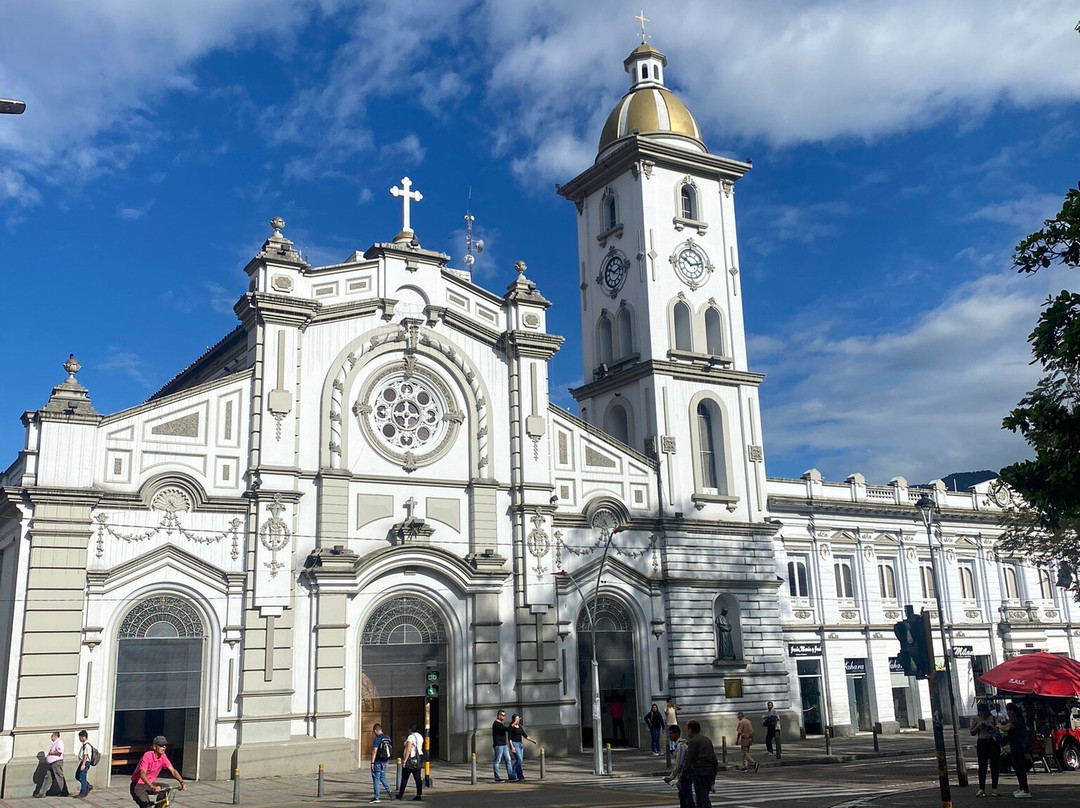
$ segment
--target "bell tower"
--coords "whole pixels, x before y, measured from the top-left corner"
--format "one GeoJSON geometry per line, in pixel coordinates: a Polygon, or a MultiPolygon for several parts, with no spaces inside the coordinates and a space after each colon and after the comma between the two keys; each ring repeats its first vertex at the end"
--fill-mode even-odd
{"type": "Polygon", "coordinates": [[[665,85],[666,57],[643,39],[623,63],[631,86],[611,112],[603,128],[594,165],[557,190],[577,206],[584,384],[573,391],[584,420],[636,449],[660,458],[666,511],[716,520],[761,521],[765,510],[765,477],[757,387],[763,378],[748,369],[742,310],[734,202],[734,185],[750,168],[749,164],[709,153],[690,109],[665,85]]]}

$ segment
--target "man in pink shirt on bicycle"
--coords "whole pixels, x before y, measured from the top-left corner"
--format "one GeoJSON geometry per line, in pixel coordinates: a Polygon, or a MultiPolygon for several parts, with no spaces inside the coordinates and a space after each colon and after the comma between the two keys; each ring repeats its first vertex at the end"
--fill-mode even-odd
{"type": "Polygon", "coordinates": [[[181,775],[174,767],[165,753],[168,742],[164,736],[159,735],[153,739],[151,749],[143,755],[134,774],[131,779],[130,791],[132,798],[140,808],[149,808],[155,801],[150,798],[150,794],[157,794],[162,788],[154,783],[162,770],[167,769],[172,776],[179,782],[181,791],[187,788],[181,775]]]}

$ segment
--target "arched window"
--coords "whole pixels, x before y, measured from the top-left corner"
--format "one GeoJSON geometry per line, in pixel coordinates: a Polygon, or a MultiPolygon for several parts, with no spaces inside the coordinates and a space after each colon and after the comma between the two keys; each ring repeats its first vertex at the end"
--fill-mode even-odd
{"type": "Polygon", "coordinates": [[[723,356],[723,347],[722,324],[720,313],[716,308],[711,306],[706,309],[704,318],[706,337],[707,351],[710,355],[719,356],[723,356]]]}
{"type": "Polygon", "coordinates": [[[648,65],[644,63],[641,67],[641,79],[648,79],[648,65]]]}
{"type": "Polygon", "coordinates": [[[930,565],[920,565],[920,580],[922,599],[927,600],[934,599],[936,595],[934,580],[933,567],[930,565]]]}
{"type": "Polygon", "coordinates": [[[628,415],[626,409],[620,405],[613,405],[608,411],[605,420],[605,430],[609,435],[625,444],[630,445],[631,441],[629,421],[628,415]]]}
{"type": "Polygon", "coordinates": [[[607,196],[604,209],[605,213],[605,229],[614,229],[618,223],[616,200],[613,193],[607,196]]]}
{"type": "Polygon", "coordinates": [[[618,312],[617,319],[618,343],[620,357],[627,357],[633,353],[633,336],[632,317],[630,311],[624,307],[618,312]]]}
{"type": "Polygon", "coordinates": [[[1003,569],[1006,599],[1017,600],[1020,598],[1016,568],[1011,564],[1006,564],[1003,569]]]}
{"type": "Polygon", "coordinates": [[[966,563],[959,565],[958,569],[960,581],[961,594],[962,600],[975,600],[976,597],[973,568],[971,564],[966,563]]]}
{"type": "Polygon", "coordinates": [[[695,189],[690,184],[684,184],[681,189],[680,195],[681,205],[681,217],[685,219],[697,220],[697,202],[695,189]]]}
{"type": "Polygon", "coordinates": [[[653,65],[653,78],[657,80],[659,80],[659,68],[657,65],[653,65]]]}
{"type": "Polygon", "coordinates": [[[1049,571],[1041,568],[1038,572],[1039,577],[1040,591],[1041,597],[1046,600],[1053,600],[1053,585],[1051,580],[1049,571]]]}
{"type": "Polygon", "coordinates": [[[684,301],[680,301],[675,304],[673,311],[675,344],[676,350],[693,351],[691,316],[690,308],[684,301]]]}
{"type": "Polygon", "coordinates": [[[851,558],[839,558],[834,565],[834,573],[836,589],[838,598],[850,600],[854,600],[855,596],[853,581],[851,558]]]}
{"type": "Polygon", "coordinates": [[[613,342],[612,325],[610,320],[607,315],[603,315],[598,324],[598,359],[601,364],[611,365],[613,359],[613,342]]]}
{"type": "Polygon", "coordinates": [[[788,563],[788,576],[789,590],[792,597],[799,598],[809,598],[809,594],[807,562],[805,557],[793,557],[788,563]]]}
{"type": "Polygon", "coordinates": [[[720,494],[728,494],[728,487],[726,460],[724,454],[724,447],[722,415],[717,402],[707,399],[699,403],[696,410],[699,466],[702,489],[720,494]]]}
{"type": "Polygon", "coordinates": [[[878,567],[879,577],[879,587],[880,595],[883,600],[897,600],[897,595],[896,578],[894,566],[892,560],[879,563],[878,567]]]}
{"type": "Polygon", "coordinates": [[[404,596],[384,602],[372,614],[365,626],[361,641],[364,646],[385,645],[406,645],[443,643],[447,641],[444,623],[434,608],[427,602],[418,598],[404,596]]]}

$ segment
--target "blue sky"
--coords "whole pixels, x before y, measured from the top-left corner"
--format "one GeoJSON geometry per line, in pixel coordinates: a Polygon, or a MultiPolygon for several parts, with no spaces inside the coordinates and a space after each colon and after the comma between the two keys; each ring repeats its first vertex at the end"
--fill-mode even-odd
{"type": "MultiPolygon", "coordinates": [[[[21,412],[43,405],[70,351],[86,365],[80,377],[102,413],[138,404],[235,325],[232,305],[244,290],[243,266],[269,233],[268,219],[284,216],[287,234],[314,264],[332,263],[398,232],[401,206],[386,191],[407,173],[424,195],[412,222],[424,246],[449,252],[460,267],[469,189],[478,233],[489,245],[476,266],[475,281],[501,293],[522,258],[543,293],[556,302],[549,327],[569,340],[552,364],[557,403],[573,403],[565,389],[581,382],[573,206],[552,190],[591,164],[603,119],[628,86],[621,61],[637,43],[637,6],[622,2],[289,2],[283,0],[159,3],[0,0],[0,95],[27,100],[24,116],[0,116],[0,289],[7,346],[0,375],[0,466],[14,460],[22,444],[21,412]]],[[[1047,295],[1077,280],[1059,271],[1021,279],[1008,268],[1012,246],[1056,211],[1080,175],[1080,50],[1075,3],[985,0],[895,3],[686,0],[674,11],[646,8],[652,41],[670,60],[665,77],[699,119],[709,150],[755,161],[736,191],[751,367],[768,375],[762,394],[768,472],[793,477],[814,465],[832,480],[859,471],[879,483],[901,474],[914,483],[959,470],[1000,467],[1025,453],[1023,442],[999,429],[1001,417],[1037,379],[1025,340],[1047,295]]]]}

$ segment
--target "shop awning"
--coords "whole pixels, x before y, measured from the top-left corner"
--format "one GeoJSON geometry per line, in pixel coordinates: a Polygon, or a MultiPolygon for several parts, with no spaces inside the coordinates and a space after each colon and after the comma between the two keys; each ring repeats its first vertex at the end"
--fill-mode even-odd
{"type": "Polygon", "coordinates": [[[1011,693],[1058,697],[1080,697],[1080,663],[1070,658],[1048,653],[1035,653],[1016,656],[1002,663],[979,677],[981,682],[1011,693]]]}

